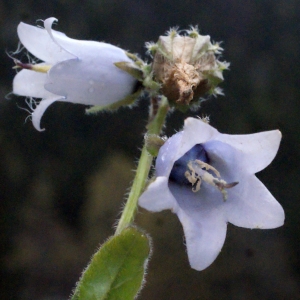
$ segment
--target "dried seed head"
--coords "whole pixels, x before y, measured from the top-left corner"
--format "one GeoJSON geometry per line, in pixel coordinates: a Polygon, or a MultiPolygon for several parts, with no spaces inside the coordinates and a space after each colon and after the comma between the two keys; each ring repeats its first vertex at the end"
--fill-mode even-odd
{"type": "Polygon", "coordinates": [[[160,36],[156,47],[152,47],[154,58],[152,68],[154,79],[161,84],[161,91],[168,99],[171,104],[178,106],[190,106],[192,101],[198,99],[208,93],[215,94],[219,93],[216,87],[223,80],[222,71],[228,68],[229,64],[217,60],[216,55],[220,53],[223,49],[217,44],[213,45],[210,41],[210,36],[201,36],[198,32],[196,27],[191,30],[187,31],[188,35],[182,36],[173,32],[166,36],[160,36]]]}

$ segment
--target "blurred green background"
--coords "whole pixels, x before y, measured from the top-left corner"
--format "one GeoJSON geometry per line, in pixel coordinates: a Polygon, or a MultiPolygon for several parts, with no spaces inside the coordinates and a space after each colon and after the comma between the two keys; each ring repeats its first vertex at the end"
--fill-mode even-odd
{"type": "MultiPolygon", "coordinates": [[[[50,0],[46,1],[20,0],[9,1],[1,0],[0,5],[0,63],[1,88],[0,107],[0,163],[1,281],[0,299],[28,299],[50,300],[67,299],[82,271],[99,245],[111,235],[133,175],[133,171],[142,145],[144,128],[146,123],[148,98],[141,99],[139,106],[132,109],[120,109],[117,113],[88,116],[84,114],[85,106],[57,102],[47,110],[42,120],[45,132],[37,132],[29,120],[25,122],[28,113],[18,107],[26,107],[24,98],[11,95],[11,84],[15,73],[12,60],[8,58],[6,51],[14,51],[18,44],[16,29],[20,21],[35,25],[36,20],[54,16],[60,20],[56,29],[74,38],[106,41],[145,57],[145,41],[155,41],[171,27],[178,26],[182,29],[198,24],[202,35],[210,34],[213,41],[223,41],[225,60],[231,62],[230,72],[225,72],[224,96],[204,102],[198,115],[209,115],[213,126],[226,133],[249,133],[280,128],[283,134],[282,144],[274,162],[258,176],[283,206],[286,213],[285,227],[273,230],[248,230],[229,225],[226,242],[217,260],[207,269],[201,272],[193,271],[188,264],[181,225],[175,216],[169,211],[153,214],[141,209],[136,223],[152,235],[153,254],[149,265],[145,288],[141,292],[140,299],[300,299],[300,221],[299,173],[300,149],[299,60],[300,46],[300,3],[296,0],[229,0],[143,1],[139,0],[109,1],[50,0]]],[[[181,127],[185,115],[176,113],[168,118],[165,134],[170,135],[181,127]]]]}

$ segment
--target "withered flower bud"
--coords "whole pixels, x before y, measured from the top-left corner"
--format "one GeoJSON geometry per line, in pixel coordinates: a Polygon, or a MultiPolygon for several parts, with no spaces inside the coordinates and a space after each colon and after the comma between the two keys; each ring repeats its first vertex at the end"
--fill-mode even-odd
{"type": "Polygon", "coordinates": [[[220,94],[221,90],[216,86],[223,80],[222,71],[228,68],[229,64],[225,62],[221,62],[217,59],[216,55],[221,53],[223,49],[217,44],[210,43],[210,36],[203,36],[199,34],[197,28],[193,28],[187,32],[187,35],[182,36],[178,34],[176,30],[170,30],[167,36],[160,36],[157,44],[147,44],[148,48],[154,57],[152,68],[154,80],[161,84],[161,91],[168,99],[170,103],[178,107],[184,107],[189,106],[207,93],[214,94],[220,94]]]}

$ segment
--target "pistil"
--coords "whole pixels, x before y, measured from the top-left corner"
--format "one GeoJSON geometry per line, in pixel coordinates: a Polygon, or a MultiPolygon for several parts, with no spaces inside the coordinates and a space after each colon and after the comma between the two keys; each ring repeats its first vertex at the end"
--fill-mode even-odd
{"type": "Polygon", "coordinates": [[[52,67],[51,65],[41,64],[35,64],[23,63],[20,61],[16,59],[14,59],[15,64],[17,64],[12,68],[16,69],[20,69],[18,68],[25,69],[26,69],[34,71],[43,73],[47,73],[51,68],[52,67]]]}

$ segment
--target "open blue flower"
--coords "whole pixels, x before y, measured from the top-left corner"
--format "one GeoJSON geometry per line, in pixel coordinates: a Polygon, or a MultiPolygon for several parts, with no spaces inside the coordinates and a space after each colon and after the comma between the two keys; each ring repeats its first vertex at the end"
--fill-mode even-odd
{"type": "Polygon", "coordinates": [[[284,212],[281,206],[262,183],[253,175],[268,166],[274,158],[278,150],[282,134],[277,130],[245,135],[231,135],[219,133],[216,129],[199,119],[187,118],[183,130],[167,140],[160,150],[156,162],[156,178],[147,188],[139,200],[139,205],[147,210],[155,212],[168,209],[177,214],[184,230],[188,255],[191,267],[197,270],[202,270],[206,268],[215,260],[224,244],[228,222],[240,227],[264,229],[276,228],[284,224],[284,212]]]}
{"type": "Polygon", "coordinates": [[[13,92],[18,95],[31,97],[42,98],[41,102],[32,113],[32,120],[33,124],[37,130],[41,131],[40,124],[41,117],[50,104],[56,101],[64,101],[89,105],[99,105],[103,106],[115,103],[123,99],[133,91],[136,79],[114,65],[117,62],[131,62],[124,50],[109,44],[101,42],[76,40],[68,37],[63,33],[53,30],[52,23],[58,20],[52,17],[44,21],[44,29],[29,25],[21,22],[18,27],[18,35],[21,42],[27,50],[43,62],[35,65],[18,63],[23,68],[15,77],[13,83],[13,92]]]}

